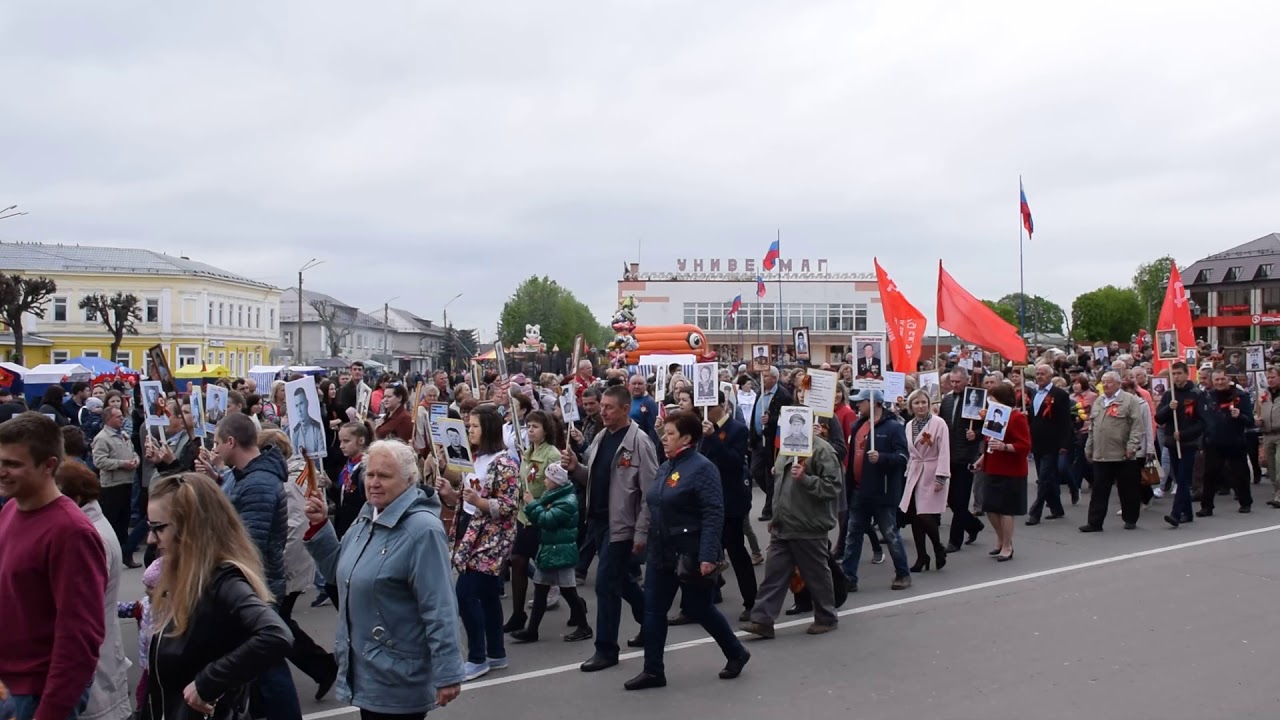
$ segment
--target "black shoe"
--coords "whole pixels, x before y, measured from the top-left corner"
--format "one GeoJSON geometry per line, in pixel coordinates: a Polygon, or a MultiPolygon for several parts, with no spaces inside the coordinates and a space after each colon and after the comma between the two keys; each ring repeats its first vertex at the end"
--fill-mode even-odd
{"type": "Polygon", "coordinates": [[[953,553],[961,551],[962,547],[958,546],[953,543],[949,543],[945,548],[946,553],[953,553]]]}
{"type": "Polygon", "coordinates": [[[1080,496],[1080,492],[1078,488],[1073,488],[1070,490],[1070,494],[1072,505],[1077,505],[1079,501],[1080,496]]]}
{"type": "Polygon", "coordinates": [[[1174,528],[1179,527],[1180,521],[1175,517],[1171,514],[1169,514],[1164,516],[1164,521],[1174,528]]]}
{"type": "Polygon", "coordinates": [[[1280,503],[1274,500],[1266,501],[1266,504],[1274,508],[1280,509],[1280,503]]]}
{"type": "Polygon", "coordinates": [[[749,622],[750,620],[751,608],[744,608],[744,609],[738,618],[739,622],[749,622]]]}
{"type": "Polygon", "coordinates": [[[991,556],[996,556],[1000,554],[1001,552],[1001,548],[997,548],[990,551],[989,551],[988,555],[991,556]]]}
{"type": "Polygon", "coordinates": [[[524,628],[527,622],[527,615],[521,611],[515,613],[503,627],[503,632],[508,634],[524,628]]]}
{"type": "Polygon", "coordinates": [[[319,608],[330,603],[330,599],[325,592],[320,592],[314,600],[310,604],[310,608],[319,608]]]}
{"type": "Polygon", "coordinates": [[[931,557],[927,555],[918,559],[916,563],[910,567],[910,573],[919,573],[928,570],[931,562],[931,557]]]}
{"type": "Polygon", "coordinates": [[[1099,532],[1103,531],[1103,528],[1090,525],[1084,525],[1079,527],[1079,531],[1083,533],[1092,533],[1099,532]]]}
{"type": "Polygon", "coordinates": [[[784,614],[788,616],[792,616],[804,614],[812,612],[812,607],[803,607],[798,604],[793,604],[790,608],[786,610],[784,614]]]}
{"type": "Polygon", "coordinates": [[[627,640],[626,645],[630,648],[643,648],[645,645],[645,640],[643,630],[635,636],[627,640]]]}
{"type": "Polygon", "coordinates": [[[132,553],[124,558],[123,562],[124,566],[130,569],[134,569],[141,568],[143,565],[135,560],[132,553]]]}
{"type": "Polygon", "coordinates": [[[668,619],[668,626],[678,626],[690,624],[694,622],[682,612],[668,619]]]}
{"type": "Polygon", "coordinates": [[[1026,520],[1025,525],[1030,526],[1035,526],[1041,523],[1040,518],[1033,517],[1026,520]]]}
{"type": "Polygon", "coordinates": [[[579,666],[581,671],[590,673],[600,671],[618,665],[619,661],[615,658],[610,659],[596,654],[579,666]]]}
{"type": "Polygon", "coordinates": [[[1238,512],[1243,514],[1251,512],[1251,506],[1247,505],[1242,505],[1238,510],[1238,512]]]}
{"type": "Polygon", "coordinates": [[[744,650],[742,656],[728,661],[725,667],[719,674],[720,679],[728,680],[737,678],[751,658],[751,654],[744,650]]]}
{"type": "Polygon", "coordinates": [[[1012,560],[1014,555],[1014,551],[1012,549],[1008,555],[997,555],[996,558],[997,562],[1006,562],[1012,560]]]}
{"type": "Polygon", "coordinates": [[[1213,509],[1201,509],[1195,513],[1195,517],[1211,517],[1213,513],[1213,509]]]}
{"type": "Polygon", "coordinates": [[[539,638],[538,633],[525,628],[521,628],[510,633],[513,642],[518,643],[526,643],[537,642],[539,638]]]}
{"type": "Polygon", "coordinates": [[[562,637],[565,642],[576,642],[586,640],[593,638],[593,632],[591,628],[586,626],[579,626],[572,632],[562,637]]]}
{"type": "Polygon", "coordinates": [[[1056,514],[1052,514],[1047,517],[1048,520],[1054,520],[1061,519],[1065,517],[1065,513],[1060,513],[1056,514]]]}
{"type": "Polygon", "coordinates": [[[663,687],[667,684],[665,676],[655,675],[646,672],[642,672],[625,683],[624,688],[629,691],[640,690],[663,687]]]}
{"type": "Polygon", "coordinates": [[[966,545],[973,544],[976,540],[979,533],[985,528],[980,528],[977,530],[971,531],[967,531],[968,537],[965,543],[966,545]]]}
{"type": "Polygon", "coordinates": [[[945,549],[935,547],[936,569],[940,571],[944,568],[947,562],[947,553],[945,549]]]}
{"type": "Polygon", "coordinates": [[[1133,522],[1127,522],[1123,524],[1123,528],[1127,530],[1131,530],[1136,529],[1137,525],[1133,522]]]}
{"type": "Polygon", "coordinates": [[[847,587],[847,591],[849,594],[858,593],[858,586],[856,582],[850,582],[847,587]]]}
{"type": "Polygon", "coordinates": [[[324,680],[317,683],[317,690],[315,694],[315,700],[320,701],[328,694],[336,681],[338,673],[336,658],[330,653],[329,660],[333,663],[331,666],[331,674],[327,675],[324,680]]]}
{"type": "Polygon", "coordinates": [[[772,520],[771,512],[764,512],[757,518],[758,522],[768,522],[772,520]]]}

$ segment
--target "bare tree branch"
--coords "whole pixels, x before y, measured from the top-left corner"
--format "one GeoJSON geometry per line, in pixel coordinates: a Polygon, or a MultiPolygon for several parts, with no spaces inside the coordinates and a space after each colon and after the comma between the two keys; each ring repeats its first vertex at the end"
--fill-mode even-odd
{"type": "Polygon", "coordinates": [[[342,315],[342,308],[325,300],[312,300],[308,302],[316,312],[320,325],[325,331],[331,357],[340,357],[343,345],[352,333],[353,329],[350,325],[346,324],[342,315]]]}

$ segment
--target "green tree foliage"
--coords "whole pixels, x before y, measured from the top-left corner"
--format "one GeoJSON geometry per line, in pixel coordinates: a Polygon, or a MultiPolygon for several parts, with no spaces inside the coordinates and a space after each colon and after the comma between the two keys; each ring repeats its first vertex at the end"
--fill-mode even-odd
{"type": "Polygon", "coordinates": [[[1143,318],[1146,328],[1153,333],[1156,329],[1153,325],[1158,319],[1165,295],[1165,287],[1175,260],[1171,256],[1166,255],[1138,267],[1132,279],[1134,289],[1144,313],[1143,318]]]}
{"type": "MultiPolygon", "coordinates": [[[[1025,333],[1059,334],[1063,333],[1063,324],[1067,317],[1063,309],[1055,303],[1040,296],[1027,295],[1025,302],[1025,333]]],[[[1019,302],[1021,294],[1011,293],[995,301],[982,301],[1016,329],[1019,325],[1019,302]]]]}
{"type": "Polygon", "coordinates": [[[46,277],[28,277],[17,274],[0,274],[0,320],[14,335],[14,349],[12,361],[22,365],[24,352],[23,315],[30,314],[39,319],[45,319],[50,298],[56,291],[56,281],[46,277]]]}
{"type": "Polygon", "coordinates": [[[588,307],[577,299],[572,292],[547,277],[533,276],[522,282],[505,304],[501,313],[499,338],[504,347],[522,343],[527,325],[540,325],[541,338],[549,350],[556,345],[562,350],[571,349],[576,334],[583,334],[588,344],[598,347],[607,342],[608,332],[593,315],[588,307]]]}
{"type": "Polygon", "coordinates": [[[1109,285],[1077,297],[1072,306],[1072,323],[1076,339],[1099,342],[1124,341],[1137,332],[1144,320],[1144,311],[1137,292],[1131,288],[1119,288],[1109,285]]]}
{"type": "Polygon", "coordinates": [[[124,334],[137,335],[136,323],[142,321],[141,310],[141,301],[138,296],[117,291],[114,295],[94,294],[83,297],[77,306],[90,312],[90,317],[98,319],[112,336],[109,359],[114,363],[124,334]]]}

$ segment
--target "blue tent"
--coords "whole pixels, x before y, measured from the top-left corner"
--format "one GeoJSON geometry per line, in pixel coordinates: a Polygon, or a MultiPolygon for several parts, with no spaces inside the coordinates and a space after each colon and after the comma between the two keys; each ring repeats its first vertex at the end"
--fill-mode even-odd
{"type": "Polygon", "coordinates": [[[137,374],[136,371],[129,369],[107,359],[99,357],[94,357],[83,356],[74,358],[68,362],[79,364],[88,368],[94,373],[95,377],[105,375],[112,375],[117,373],[132,374],[137,374]]]}

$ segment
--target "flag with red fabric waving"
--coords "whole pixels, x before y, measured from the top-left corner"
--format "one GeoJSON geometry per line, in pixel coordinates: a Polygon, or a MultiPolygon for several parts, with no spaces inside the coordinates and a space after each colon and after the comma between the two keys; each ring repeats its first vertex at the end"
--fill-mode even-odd
{"type": "Polygon", "coordinates": [[[977,345],[986,350],[1000,353],[1005,359],[1021,365],[1027,361],[1027,350],[1025,341],[1014,327],[957,283],[939,262],[939,272],[937,306],[937,321],[939,327],[953,333],[961,339],[977,345]]]}
{"type": "Polygon", "coordinates": [[[766,293],[766,289],[765,284],[761,276],[757,275],[756,281],[757,285],[757,298],[763,298],[766,293]]]}
{"type": "Polygon", "coordinates": [[[730,309],[726,315],[731,318],[736,317],[741,308],[742,302],[742,297],[740,293],[734,298],[730,309]]]}
{"type": "Polygon", "coordinates": [[[911,373],[915,371],[922,351],[922,341],[928,323],[921,312],[911,304],[878,262],[878,259],[873,259],[885,322],[892,363],[895,371],[911,373]]]}
{"type": "Polygon", "coordinates": [[[1019,181],[1020,191],[1020,210],[1023,226],[1027,233],[1029,239],[1032,237],[1034,225],[1031,212],[1020,177],[1019,181]]]}
{"type": "Polygon", "coordinates": [[[773,270],[780,256],[780,242],[775,239],[770,245],[763,259],[763,266],[766,271],[773,270]]]}
{"type": "MultiPolygon", "coordinates": [[[[1186,358],[1186,349],[1196,347],[1190,307],[1189,296],[1184,286],[1177,265],[1172,264],[1165,297],[1156,327],[1151,329],[1157,333],[1161,330],[1175,329],[1177,333],[1178,353],[1179,358],[1186,358]]],[[[1169,362],[1160,360],[1157,352],[1153,360],[1153,373],[1167,372],[1169,362]]]]}

